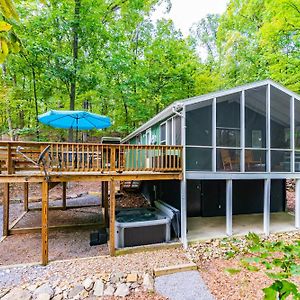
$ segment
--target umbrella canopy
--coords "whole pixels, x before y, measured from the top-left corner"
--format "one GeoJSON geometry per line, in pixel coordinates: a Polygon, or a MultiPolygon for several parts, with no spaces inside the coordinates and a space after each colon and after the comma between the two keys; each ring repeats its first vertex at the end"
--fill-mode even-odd
{"type": "Polygon", "coordinates": [[[103,116],[88,112],[84,111],[62,111],[52,110],[38,116],[39,121],[47,125],[51,126],[55,128],[74,129],[79,130],[102,129],[111,126],[110,117],[103,116]]]}

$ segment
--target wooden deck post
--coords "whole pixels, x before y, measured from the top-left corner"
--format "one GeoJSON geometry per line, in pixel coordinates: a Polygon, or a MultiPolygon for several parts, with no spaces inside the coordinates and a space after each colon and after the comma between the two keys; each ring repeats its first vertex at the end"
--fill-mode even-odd
{"type": "Polygon", "coordinates": [[[109,236],[110,254],[111,256],[115,256],[115,181],[112,179],[110,183],[110,224],[109,228],[110,232],[109,236]]]}
{"type": "Polygon", "coordinates": [[[66,197],[67,199],[66,194],[67,183],[66,182],[62,182],[62,206],[63,210],[66,210],[67,207],[66,202],[66,197]]]}
{"type": "Polygon", "coordinates": [[[102,195],[102,201],[104,202],[102,202],[104,206],[104,215],[105,225],[107,229],[109,225],[108,218],[108,182],[106,181],[103,182],[102,195]]]}
{"type": "Polygon", "coordinates": [[[49,194],[48,187],[48,182],[43,180],[42,185],[42,265],[47,265],[48,263],[48,192],[49,194]]]}
{"type": "Polygon", "coordinates": [[[4,183],[3,187],[3,236],[8,236],[9,232],[9,206],[10,198],[9,187],[9,183],[4,183]]]}
{"type": "Polygon", "coordinates": [[[24,184],[24,211],[28,212],[26,211],[28,211],[28,207],[29,193],[29,184],[30,183],[26,182],[24,184]]]}

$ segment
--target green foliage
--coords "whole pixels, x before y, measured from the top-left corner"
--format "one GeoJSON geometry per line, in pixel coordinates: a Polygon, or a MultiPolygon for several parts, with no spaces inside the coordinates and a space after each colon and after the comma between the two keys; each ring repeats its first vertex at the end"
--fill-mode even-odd
{"type": "MultiPolygon", "coordinates": [[[[300,299],[300,293],[297,286],[293,282],[289,280],[292,276],[300,276],[300,270],[299,260],[300,256],[300,243],[299,241],[288,244],[281,241],[277,242],[264,241],[256,234],[250,233],[246,236],[248,253],[251,255],[241,259],[241,266],[250,271],[258,271],[265,266],[266,271],[266,275],[275,281],[270,286],[263,289],[264,293],[264,299],[267,300],[285,299],[292,294],[293,299],[300,299]],[[274,270],[271,272],[268,270],[274,270]]],[[[229,274],[235,274],[233,272],[229,274]]]]}
{"type": "MultiPolygon", "coordinates": [[[[75,87],[75,109],[82,109],[85,102],[86,108],[94,112],[110,116],[114,123],[109,130],[124,135],[139,126],[175,100],[181,99],[261,79],[272,78],[296,92],[300,92],[300,31],[299,0],[231,0],[225,13],[221,15],[209,15],[191,28],[191,37],[185,38],[174,26],[172,21],[163,19],[154,24],[150,17],[151,11],[163,2],[158,0],[134,1],[83,0],[49,1],[17,1],[15,9],[10,0],[0,0],[0,63],[5,60],[5,67],[2,68],[0,94],[0,130],[12,132],[23,128],[37,128],[36,115],[50,109],[69,109],[72,91],[71,86],[75,87]],[[74,59],[74,27],[78,28],[78,58],[74,59]],[[199,47],[205,48],[207,58],[199,57],[199,47]],[[80,4],[79,15],[74,14],[75,2],[80,4]]],[[[41,135],[47,134],[55,130],[41,126],[41,135]]],[[[170,1],[164,0],[170,7],[170,1]]]]}

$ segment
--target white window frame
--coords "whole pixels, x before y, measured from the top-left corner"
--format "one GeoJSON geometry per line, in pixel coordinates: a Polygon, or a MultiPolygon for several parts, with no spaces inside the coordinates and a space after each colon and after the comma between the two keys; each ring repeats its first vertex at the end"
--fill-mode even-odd
{"type": "Polygon", "coordinates": [[[147,145],[151,145],[152,139],[152,135],[151,128],[149,128],[148,130],[147,128],[145,135],[146,139],[146,143],[147,145]],[[149,135],[149,141],[148,138],[148,133],[149,135]]]}

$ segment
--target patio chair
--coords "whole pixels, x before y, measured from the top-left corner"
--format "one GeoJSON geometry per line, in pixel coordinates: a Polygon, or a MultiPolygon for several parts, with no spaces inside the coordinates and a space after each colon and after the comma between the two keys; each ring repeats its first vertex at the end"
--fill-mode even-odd
{"type": "Polygon", "coordinates": [[[238,160],[234,160],[231,158],[230,151],[227,149],[220,149],[221,158],[222,162],[223,170],[226,171],[231,171],[235,170],[235,165],[239,164],[239,162],[238,160]]]}
{"type": "Polygon", "coordinates": [[[249,170],[250,170],[257,167],[260,167],[263,166],[261,156],[259,160],[255,160],[253,157],[253,151],[251,150],[246,150],[245,153],[245,161],[246,169],[249,170]]]}

